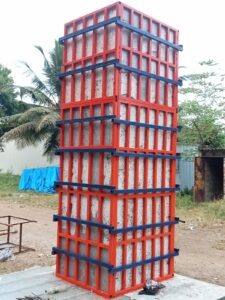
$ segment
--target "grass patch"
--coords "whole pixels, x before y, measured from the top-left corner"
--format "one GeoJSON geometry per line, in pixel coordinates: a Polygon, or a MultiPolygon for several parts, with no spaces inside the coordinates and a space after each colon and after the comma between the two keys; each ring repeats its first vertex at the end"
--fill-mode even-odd
{"type": "Polygon", "coordinates": [[[17,203],[23,205],[28,205],[38,207],[45,207],[49,208],[56,209],[58,204],[57,197],[58,199],[57,194],[52,194],[40,193],[32,191],[19,191],[18,188],[20,178],[21,177],[17,175],[13,175],[9,173],[6,174],[0,173],[0,200],[2,201],[6,201],[9,203],[17,203]]]}
{"type": "Polygon", "coordinates": [[[201,204],[201,205],[204,209],[207,216],[208,216],[213,220],[220,220],[225,221],[225,199],[220,199],[222,200],[218,200],[211,202],[209,202],[201,204]]]}
{"type": "Polygon", "coordinates": [[[27,205],[35,207],[43,207],[48,208],[57,209],[58,205],[58,196],[57,194],[53,194],[41,193],[30,191],[22,191],[12,195],[11,197],[6,197],[2,200],[6,200],[10,203],[15,203],[23,205],[27,205]]]}
{"type": "Polygon", "coordinates": [[[178,194],[176,198],[176,202],[177,216],[178,214],[181,218],[194,219],[199,219],[204,221],[205,222],[221,221],[225,221],[225,199],[216,200],[209,202],[197,203],[193,202],[193,199],[191,195],[184,195],[178,194]]]}
{"type": "Polygon", "coordinates": [[[21,177],[17,175],[13,175],[9,173],[4,174],[0,173],[0,194],[5,194],[3,193],[10,194],[14,192],[18,191],[18,186],[20,178],[21,177]]]}
{"type": "MultiPolygon", "coordinates": [[[[19,191],[18,187],[20,176],[16,175],[13,175],[9,173],[5,174],[0,173],[0,201],[6,201],[10,203],[17,203],[23,205],[28,205],[36,207],[45,207],[53,209],[57,209],[58,201],[57,202],[58,197],[57,194],[49,194],[39,193],[32,191],[19,191]]],[[[198,204],[193,202],[192,195],[183,193],[184,194],[178,193],[176,199],[176,207],[177,211],[176,215],[188,220],[195,219],[200,219],[204,222],[225,221],[225,199],[218,200],[210,202],[206,202],[198,204]]]]}
{"type": "Polygon", "coordinates": [[[179,209],[192,209],[195,205],[195,203],[193,201],[193,197],[190,195],[185,195],[177,194],[176,201],[176,208],[179,209]]]}

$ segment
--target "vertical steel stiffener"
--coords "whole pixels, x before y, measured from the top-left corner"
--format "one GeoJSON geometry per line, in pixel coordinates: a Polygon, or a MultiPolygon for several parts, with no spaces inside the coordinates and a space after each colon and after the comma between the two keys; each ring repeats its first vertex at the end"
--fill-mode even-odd
{"type": "Polygon", "coordinates": [[[61,119],[58,123],[61,129],[60,147],[57,151],[60,156],[60,181],[57,182],[59,194],[59,203],[58,214],[53,217],[58,223],[58,232],[57,247],[52,248],[57,257],[56,276],[106,297],[114,297],[141,288],[145,283],[146,277],[161,281],[172,277],[174,272],[174,256],[178,255],[178,250],[174,249],[174,225],[179,222],[175,217],[175,195],[177,188],[175,183],[176,167],[177,113],[177,99],[178,87],[181,83],[178,78],[178,51],[183,49],[178,43],[178,31],[117,1],[116,3],[66,24],[64,35],[60,40],[64,44],[63,69],[59,75],[62,80],[61,119]]]}

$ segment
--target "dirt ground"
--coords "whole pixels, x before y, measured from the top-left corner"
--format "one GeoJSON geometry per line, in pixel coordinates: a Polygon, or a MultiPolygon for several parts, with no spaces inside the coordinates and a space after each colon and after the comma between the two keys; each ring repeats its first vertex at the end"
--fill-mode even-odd
{"type": "Polygon", "coordinates": [[[176,259],[175,271],[180,274],[185,275],[190,277],[225,286],[225,223],[207,224],[202,225],[200,221],[193,222],[192,220],[191,224],[181,224],[177,227],[176,238],[176,245],[180,250],[180,255],[176,259]]]}
{"type": "MultiPolygon", "coordinates": [[[[186,223],[177,226],[176,239],[176,247],[180,249],[180,256],[176,258],[176,273],[203,280],[225,286],[225,223],[203,223],[201,219],[196,219],[190,216],[185,215],[186,223]]],[[[24,227],[23,244],[35,248],[36,252],[28,252],[24,254],[17,255],[15,261],[0,262],[0,274],[12,272],[25,269],[36,265],[40,266],[51,265],[55,264],[55,257],[51,255],[51,249],[56,243],[56,224],[52,220],[52,216],[55,212],[54,208],[36,207],[32,207],[26,204],[10,203],[4,201],[0,201],[0,215],[13,215],[27,218],[31,218],[38,221],[38,223],[32,223],[24,227]]],[[[0,243],[6,237],[0,236],[0,243]]],[[[18,235],[13,234],[14,240],[18,235]]]]}
{"type": "MultiPolygon", "coordinates": [[[[11,215],[18,216],[38,221],[37,223],[32,223],[23,225],[23,245],[36,249],[36,251],[31,251],[17,255],[16,256],[14,261],[0,262],[0,274],[8,273],[25,269],[34,266],[40,266],[53,265],[55,262],[55,257],[51,255],[51,248],[56,245],[56,223],[52,221],[55,212],[53,209],[41,207],[32,207],[27,205],[21,204],[12,203],[10,204],[4,201],[0,201],[0,212],[1,216],[6,215],[11,215]]],[[[11,235],[13,242],[18,242],[18,234],[15,233],[11,235]]],[[[2,243],[6,240],[6,236],[0,236],[0,243],[2,243]]]]}

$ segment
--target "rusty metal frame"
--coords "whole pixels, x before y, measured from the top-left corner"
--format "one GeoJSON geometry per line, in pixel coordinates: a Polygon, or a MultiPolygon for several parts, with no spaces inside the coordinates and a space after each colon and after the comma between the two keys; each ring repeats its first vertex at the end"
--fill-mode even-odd
{"type": "Polygon", "coordinates": [[[0,243],[0,246],[9,245],[10,245],[14,248],[18,247],[18,251],[14,252],[14,255],[30,251],[36,251],[33,248],[25,246],[22,245],[23,230],[23,226],[24,224],[33,223],[37,223],[37,221],[19,217],[14,216],[10,215],[5,215],[7,216],[0,216],[0,219],[7,219],[7,222],[0,222],[0,225],[7,227],[5,230],[0,230],[4,233],[0,234],[1,235],[6,235],[7,237],[7,239],[5,243],[0,243]],[[12,226],[13,228],[15,226],[19,226],[19,241],[18,245],[17,243],[10,242],[10,237],[12,233],[11,230],[12,226]],[[14,219],[21,220],[12,224],[12,219],[14,219]]]}

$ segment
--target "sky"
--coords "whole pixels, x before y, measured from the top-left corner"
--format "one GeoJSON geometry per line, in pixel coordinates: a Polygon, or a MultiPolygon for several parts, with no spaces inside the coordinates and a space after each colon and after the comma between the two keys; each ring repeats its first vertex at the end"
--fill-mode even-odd
{"type": "MultiPolygon", "coordinates": [[[[65,0],[61,1],[57,0],[0,0],[0,64],[1,64],[11,69],[15,84],[20,85],[24,85],[29,84],[29,79],[25,76],[21,61],[27,61],[35,71],[40,75],[42,61],[41,57],[33,45],[39,45],[43,47],[46,53],[52,49],[54,45],[54,41],[63,35],[64,23],[72,20],[115,2],[112,0],[65,0]]],[[[184,51],[180,53],[180,65],[187,67],[190,72],[194,71],[198,71],[197,63],[202,60],[213,59],[218,62],[225,74],[225,20],[224,15],[225,1],[221,0],[124,0],[123,2],[173,27],[179,29],[180,33],[180,42],[184,47],[184,51]]]]}

